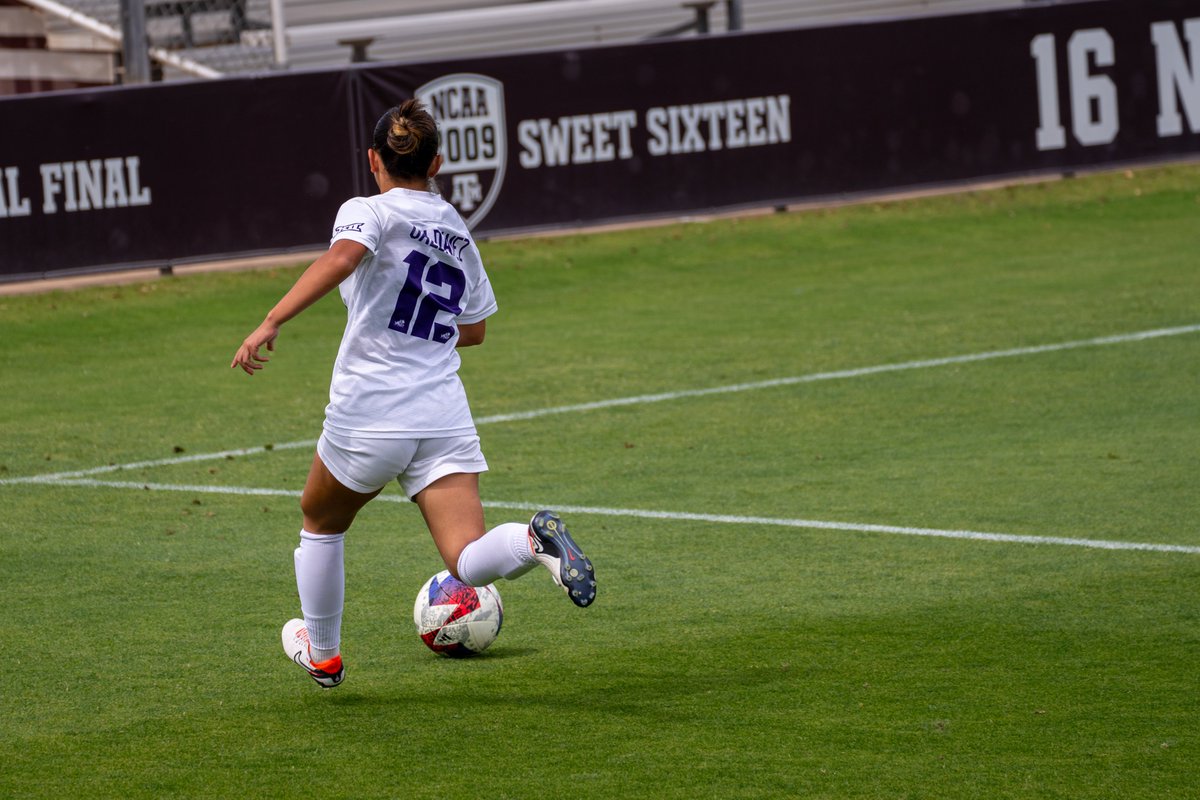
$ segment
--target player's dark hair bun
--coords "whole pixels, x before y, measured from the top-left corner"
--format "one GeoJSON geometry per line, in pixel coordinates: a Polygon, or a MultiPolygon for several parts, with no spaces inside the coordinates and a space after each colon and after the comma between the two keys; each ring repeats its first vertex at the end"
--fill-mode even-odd
{"type": "Polygon", "coordinates": [[[382,159],[385,168],[392,177],[400,179],[423,179],[427,177],[431,165],[438,152],[439,138],[435,121],[421,102],[412,98],[385,112],[376,124],[373,139],[373,147],[382,159]]]}

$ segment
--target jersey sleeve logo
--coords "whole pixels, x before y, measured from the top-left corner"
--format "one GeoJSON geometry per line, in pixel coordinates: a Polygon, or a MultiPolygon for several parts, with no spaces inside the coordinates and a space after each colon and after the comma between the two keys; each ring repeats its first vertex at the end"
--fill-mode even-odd
{"type": "Polygon", "coordinates": [[[361,222],[357,222],[334,227],[334,234],[345,232],[362,232],[362,228],[365,223],[361,222]]]}

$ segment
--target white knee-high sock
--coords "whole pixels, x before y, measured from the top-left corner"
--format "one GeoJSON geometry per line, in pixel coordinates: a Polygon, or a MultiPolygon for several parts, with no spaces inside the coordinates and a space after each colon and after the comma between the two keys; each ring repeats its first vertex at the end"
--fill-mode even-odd
{"type": "Polygon", "coordinates": [[[340,633],[344,602],[344,534],[315,534],[302,530],[300,534],[300,545],[295,551],[296,580],[302,611],[309,637],[311,658],[319,663],[340,653],[340,633]]]}
{"type": "Polygon", "coordinates": [[[530,548],[528,537],[528,525],[521,523],[505,523],[487,532],[484,536],[468,545],[461,553],[457,565],[458,573],[462,581],[474,586],[486,585],[501,577],[511,580],[523,575],[538,564],[530,548]]]}

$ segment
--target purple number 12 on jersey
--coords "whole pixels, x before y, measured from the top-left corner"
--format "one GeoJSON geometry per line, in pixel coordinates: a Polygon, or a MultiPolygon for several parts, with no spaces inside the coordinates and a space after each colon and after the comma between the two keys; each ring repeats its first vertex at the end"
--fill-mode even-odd
{"type": "Polygon", "coordinates": [[[414,249],[404,260],[409,266],[406,279],[397,299],[395,309],[389,324],[391,329],[420,338],[445,343],[452,338],[456,330],[454,326],[435,322],[438,312],[445,311],[455,316],[461,313],[460,301],[466,287],[466,275],[461,269],[441,261],[435,261],[430,257],[414,249]],[[448,295],[444,297],[426,292],[426,284],[448,288],[448,295]]]}

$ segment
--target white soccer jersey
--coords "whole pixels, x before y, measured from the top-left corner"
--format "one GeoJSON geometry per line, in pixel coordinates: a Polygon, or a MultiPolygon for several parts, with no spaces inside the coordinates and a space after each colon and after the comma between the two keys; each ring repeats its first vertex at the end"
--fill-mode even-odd
{"type": "Polygon", "coordinates": [[[450,204],[434,193],[397,188],[369,198],[353,198],[342,205],[335,222],[332,241],[347,239],[363,244],[370,251],[339,288],[347,310],[347,322],[332,376],[325,426],[334,432],[367,437],[424,438],[470,434],[476,431],[458,371],[460,360],[455,348],[458,337],[457,323],[478,323],[498,310],[495,297],[478,251],[461,217],[450,204]]]}

